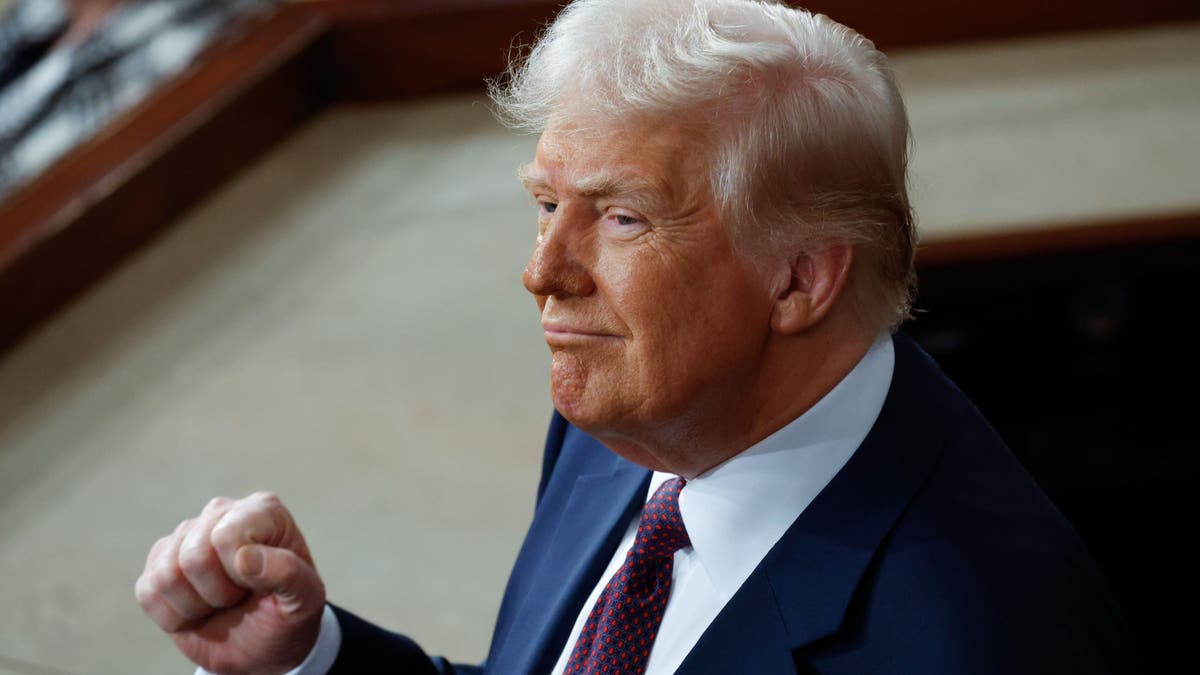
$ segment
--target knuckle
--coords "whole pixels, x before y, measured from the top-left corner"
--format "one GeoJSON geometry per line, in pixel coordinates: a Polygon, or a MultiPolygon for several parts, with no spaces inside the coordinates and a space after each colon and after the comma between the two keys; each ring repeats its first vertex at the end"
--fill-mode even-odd
{"type": "Polygon", "coordinates": [[[274,493],[269,491],[260,491],[253,494],[252,496],[254,500],[262,504],[267,510],[274,511],[282,508],[282,502],[278,496],[274,493]]]}
{"type": "Polygon", "coordinates": [[[179,552],[181,556],[186,552],[190,555],[196,555],[195,549],[203,550],[208,544],[208,535],[212,523],[210,522],[192,529],[178,542],[179,552]]]}
{"type": "Polygon", "coordinates": [[[166,605],[161,599],[154,596],[152,596],[143,600],[139,599],[139,603],[144,613],[161,629],[169,633],[177,631],[183,621],[171,610],[166,605]]]}
{"type": "Polygon", "coordinates": [[[167,550],[174,536],[171,535],[157,539],[151,547],[147,555],[146,564],[146,568],[151,565],[161,556],[163,551],[167,550]]]}
{"type": "Polygon", "coordinates": [[[153,588],[159,591],[168,590],[177,587],[181,581],[181,572],[175,561],[161,560],[148,570],[150,583],[153,588]]]}
{"type": "Polygon", "coordinates": [[[230,498],[222,496],[215,496],[208,501],[204,508],[205,513],[218,510],[224,508],[232,502],[230,498]]]}
{"type": "Polygon", "coordinates": [[[180,549],[178,563],[183,574],[188,577],[200,576],[208,572],[213,558],[205,545],[200,542],[186,542],[180,549]]]}
{"type": "Polygon", "coordinates": [[[149,612],[149,609],[154,600],[156,595],[147,576],[144,574],[139,577],[134,586],[134,595],[140,607],[145,611],[149,612]]]}
{"type": "Polygon", "coordinates": [[[237,544],[238,532],[238,525],[236,521],[227,514],[214,526],[209,535],[209,542],[219,551],[223,551],[232,546],[237,544]]]}

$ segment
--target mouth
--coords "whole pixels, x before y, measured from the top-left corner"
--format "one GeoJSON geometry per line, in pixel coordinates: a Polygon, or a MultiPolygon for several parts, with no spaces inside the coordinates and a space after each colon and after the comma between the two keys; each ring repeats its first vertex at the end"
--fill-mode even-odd
{"type": "Polygon", "coordinates": [[[551,346],[569,345],[602,340],[616,340],[618,336],[605,332],[582,327],[578,327],[554,323],[543,323],[545,341],[551,346]]]}

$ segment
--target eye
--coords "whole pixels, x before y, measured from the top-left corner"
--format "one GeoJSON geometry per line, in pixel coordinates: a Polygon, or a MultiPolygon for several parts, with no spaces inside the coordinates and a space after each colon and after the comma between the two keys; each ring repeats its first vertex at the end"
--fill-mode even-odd
{"type": "Polygon", "coordinates": [[[554,214],[557,208],[557,203],[543,201],[539,201],[539,210],[543,213],[548,214],[554,214]]]}
{"type": "Polygon", "coordinates": [[[625,234],[630,234],[641,232],[646,226],[645,220],[639,216],[628,213],[616,212],[610,211],[606,217],[609,227],[618,232],[625,234]]]}

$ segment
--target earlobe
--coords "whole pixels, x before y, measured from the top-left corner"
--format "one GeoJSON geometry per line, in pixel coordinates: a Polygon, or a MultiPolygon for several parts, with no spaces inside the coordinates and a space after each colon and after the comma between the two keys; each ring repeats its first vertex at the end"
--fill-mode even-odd
{"type": "Polygon", "coordinates": [[[792,259],[787,267],[790,277],[783,290],[777,295],[771,318],[772,330],[788,335],[802,332],[821,322],[829,313],[838,299],[848,279],[853,259],[853,247],[849,244],[834,244],[821,249],[805,252],[792,259]]]}

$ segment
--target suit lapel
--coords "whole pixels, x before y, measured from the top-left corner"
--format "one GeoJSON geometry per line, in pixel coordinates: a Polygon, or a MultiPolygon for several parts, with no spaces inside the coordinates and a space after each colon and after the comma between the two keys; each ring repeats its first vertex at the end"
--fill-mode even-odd
{"type": "Polygon", "coordinates": [[[895,371],[887,399],[873,428],[851,459],[785,533],[709,627],[678,670],[680,674],[751,672],[758,674],[795,673],[793,651],[838,631],[860,581],[891,529],[935,469],[941,453],[941,446],[920,430],[934,428],[912,401],[922,401],[917,384],[923,380],[924,359],[908,341],[897,335],[895,371]]]}
{"type": "Polygon", "coordinates": [[[553,667],[572,628],[577,614],[607,565],[629,522],[642,506],[650,475],[649,471],[617,457],[589,437],[579,435],[576,442],[596,444],[598,452],[611,459],[608,470],[582,475],[575,480],[566,499],[550,542],[544,550],[554,554],[543,557],[535,569],[536,591],[529,594],[518,611],[510,635],[520,637],[521,645],[506,644],[505,672],[546,673],[553,667]]]}
{"type": "Polygon", "coordinates": [[[756,571],[748,579],[711,624],[675,673],[684,674],[753,673],[757,675],[769,675],[779,673],[794,673],[789,646],[791,642],[785,619],[779,612],[780,605],[767,576],[756,571]]]}

